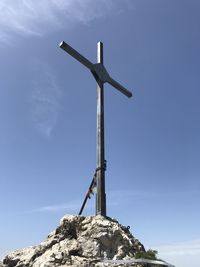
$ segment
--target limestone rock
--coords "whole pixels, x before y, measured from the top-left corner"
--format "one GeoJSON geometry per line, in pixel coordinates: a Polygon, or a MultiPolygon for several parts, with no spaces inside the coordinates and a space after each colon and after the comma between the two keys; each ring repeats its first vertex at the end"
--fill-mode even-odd
{"type": "MultiPolygon", "coordinates": [[[[60,224],[57,229],[49,234],[46,240],[37,246],[34,246],[20,250],[15,251],[7,255],[3,261],[3,267],[65,267],[72,266],[76,267],[101,266],[112,266],[108,264],[99,263],[101,259],[112,259],[117,260],[133,258],[136,251],[145,251],[144,247],[138,240],[133,237],[128,228],[118,223],[117,221],[110,218],[106,218],[101,216],[88,216],[88,217],[72,215],[66,215],[61,219],[60,224]]],[[[112,265],[113,266],[121,266],[119,265],[112,265]]]]}

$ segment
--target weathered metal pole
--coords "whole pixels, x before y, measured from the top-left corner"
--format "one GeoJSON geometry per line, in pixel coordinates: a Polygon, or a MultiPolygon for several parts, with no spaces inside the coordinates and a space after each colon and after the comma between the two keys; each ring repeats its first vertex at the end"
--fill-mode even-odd
{"type": "MultiPolygon", "coordinates": [[[[132,97],[132,93],[119,83],[110,76],[103,64],[103,43],[98,42],[97,47],[97,62],[98,63],[94,64],[82,55],[69,45],[63,41],[60,44],[60,48],[61,48],[73,57],[90,70],[94,77],[97,82],[97,157],[96,180],[97,185],[96,204],[96,215],[106,216],[106,204],[105,181],[105,170],[106,166],[105,163],[104,136],[104,83],[108,83],[116,89],[128,97],[132,97]]],[[[82,206],[79,214],[81,214],[87,199],[87,195],[82,206]]],[[[90,188],[91,190],[92,184],[90,188]]]]}
{"type": "MultiPolygon", "coordinates": [[[[96,175],[97,183],[96,206],[96,215],[99,215],[106,216],[106,204],[105,183],[105,159],[104,138],[104,85],[102,81],[98,78],[97,81],[97,171],[96,175]]],[[[103,64],[103,43],[98,41],[97,46],[97,63],[99,63],[103,64]]]]}

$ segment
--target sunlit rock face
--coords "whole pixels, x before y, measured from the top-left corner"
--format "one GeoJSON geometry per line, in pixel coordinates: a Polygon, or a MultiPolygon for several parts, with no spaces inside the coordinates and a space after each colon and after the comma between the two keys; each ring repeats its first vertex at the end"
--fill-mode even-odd
{"type": "Polygon", "coordinates": [[[72,215],[67,215],[62,218],[58,227],[48,235],[47,239],[39,245],[15,251],[7,255],[3,261],[3,266],[0,262],[0,267],[61,267],[75,266],[80,267],[85,267],[92,266],[96,267],[105,266],[122,266],[115,264],[103,263],[99,262],[103,259],[112,259],[117,260],[133,258],[137,251],[145,251],[144,247],[138,240],[133,237],[128,228],[120,224],[116,220],[99,216],[88,216],[88,217],[72,215]]]}

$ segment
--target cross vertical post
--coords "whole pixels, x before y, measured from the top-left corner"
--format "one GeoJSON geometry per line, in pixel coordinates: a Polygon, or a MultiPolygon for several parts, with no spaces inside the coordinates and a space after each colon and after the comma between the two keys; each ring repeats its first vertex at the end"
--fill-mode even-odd
{"type": "MultiPolygon", "coordinates": [[[[106,216],[106,203],[105,182],[105,158],[104,137],[104,84],[98,77],[97,79],[97,171],[96,175],[97,183],[96,206],[96,215],[99,215],[106,216]]],[[[98,41],[97,46],[97,63],[99,63],[103,64],[103,43],[98,41]]]]}
{"type": "MultiPolygon", "coordinates": [[[[101,215],[106,217],[106,204],[105,181],[105,172],[106,166],[105,155],[104,132],[104,83],[108,83],[120,92],[129,98],[132,97],[132,93],[110,76],[103,64],[103,43],[98,41],[97,46],[97,62],[98,63],[94,64],[89,60],[82,55],[68,44],[62,41],[59,46],[66,52],[73,57],[82,64],[88,69],[90,70],[95,79],[97,83],[97,166],[94,179],[96,177],[97,188],[96,201],[96,215],[101,215]]],[[[78,215],[81,215],[82,211],[89,196],[88,192],[90,193],[92,185],[93,185],[93,181],[92,181],[80,211],[78,215]]]]}

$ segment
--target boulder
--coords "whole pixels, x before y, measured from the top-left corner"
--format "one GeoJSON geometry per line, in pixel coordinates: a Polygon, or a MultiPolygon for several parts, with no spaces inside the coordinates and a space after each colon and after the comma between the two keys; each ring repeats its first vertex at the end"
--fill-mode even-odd
{"type": "Polygon", "coordinates": [[[121,266],[107,263],[101,263],[101,259],[111,259],[115,260],[132,259],[137,251],[145,251],[144,246],[130,233],[129,228],[119,224],[116,220],[98,215],[99,216],[86,216],[88,217],[73,215],[65,215],[61,220],[59,225],[54,231],[50,233],[45,241],[38,245],[19,250],[12,252],[5,257],[3,261],[3,267],[65,267],[72,266],[76,267],[101,266],[121,266]]]}

